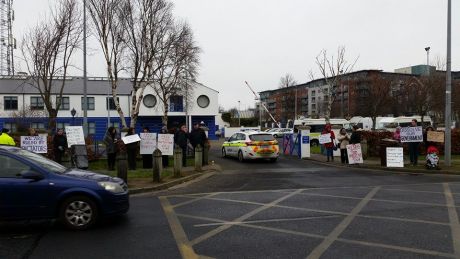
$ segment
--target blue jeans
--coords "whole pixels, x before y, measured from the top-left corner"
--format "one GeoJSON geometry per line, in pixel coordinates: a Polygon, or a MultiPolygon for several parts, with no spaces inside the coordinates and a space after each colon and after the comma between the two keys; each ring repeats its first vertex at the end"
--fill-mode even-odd
{"type": "Polygon", "coordinates": [[[332,147],[330,148],[326,148],[326,153],[328,161],[330,156],[331,157],[333,161],[333,149],[332,147]]]}

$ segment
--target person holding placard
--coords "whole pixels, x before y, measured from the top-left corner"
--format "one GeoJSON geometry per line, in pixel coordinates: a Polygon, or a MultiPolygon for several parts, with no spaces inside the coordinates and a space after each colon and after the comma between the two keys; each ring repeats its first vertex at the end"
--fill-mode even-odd
{"type": "MultiPolygon", "coordinates": [[[[128,159],[128,166],[129,170],[136,170],[136,158],[138,151],[138,142],[131,142],[133,143],[126,144],[126,147],[128,159]]],[[[131,127],[130,127],[127,132],[126,136],[134,135],[135,133],[135,129],[131,127]]]]}
{"type": "MultiPolygon", "coordinates": [[[[152,168],[153,166],[153,155],[151,154],[142,154],[143,166],[144,169],[152,168]]],[[[144,127],[143,129],[143,133],[150,133],[150,131],[148,127],[144,127]]]]}
{"type": "Polygon", "coordinates": [[[353,125],[352,128],[352,133],[350,139],[349,144],[359,144],[361,140],[361,133],[357,130],[360,128],[356,125],[353,125]]]}
{"type": "Polygon", "coordinates": [[[28,131],[28,136],[38,136],[38,134],[34,128],[29,128],[28,131]]]}
{"type": "MultiPolygon", "coordinates": [[[[195,123],[191,132],[189,135],[189,139],[194,149],[195,150],[198,145],[201,145],[201,148],[205,149],[205,144],[207,141],[207,139],[205,131],[201,128],[199,123],[195,123]]],[[[202,156],[202,158],[203,164],[204,166],[204,156],[202,156]]]]}
{"type": "Polygon", "coordinates": [[[58,163],[62,163],[62,158],[67,148],[68,142],[67,144],[67,139],[64,133],[63,129],[58,129],[53,139],[53,149],[55,161],[58,163]]]}
{"type": "Polygon", "coordinates": [[[428,128],[427,126],[423,135],[424,145],[426,150],[428,150],[429,147],[432,146],[436,147],[436,143],[431,141],[428,141],[428,132],[430,131],[434,131],[434,128],[432,126],[428,126],[428,128]]]}
{"type": "Polygon", "coordinates": [[[182,150],[182,166],[185,167],[186,165],[186,160],[187,146],[187,142],[188,138],[187,129],[186,125],[181,125],[180,129],[176,132],[174,139],[176,145],[177,144],[182,150]]]}
{"type": "Polygon", "coordinates": [[[103,141],[106,147],[107,158],[108,164],[108,170],[113,171],[115,167],[115,163],[117,148],[117,132],[115,128],[113,127],[109,127],[103,139],[103,141]]]}
{"type": "MultiPolygon", "coordinates": [[[[409,148],[409,152],[410,160],[411,165],[416,166],[417,166],[418,162],[418,154],[419,142],[409,142],[408,144],[409,148]]],[[[412,119],[410,128],[411,127],[417,127],[417,121],[416,119],[412,119]]]]}
{"type": "Polygon", "coordinates": [[[323,135],[326,134],[330,134],[331,142],[325,143],[324,146],[326,148],[327,162],[331,161],[334,161],[333,152],[335,143],[334,142],[335,138],[335,134],[334,133],[331,129],[331,124],[329,123],[327,123],[322,133],[323,135]]]}
{"type": "Polygon", "coordinates": [[[339,141],[341,156],[341,163],[344,164],[348,164],[349,162],[348,160],[347,147],[346,147],[349,143],[350,137],[347,133],[345,128],[340,129],[340,133],[337,138],[338,142],[339,141]]]}

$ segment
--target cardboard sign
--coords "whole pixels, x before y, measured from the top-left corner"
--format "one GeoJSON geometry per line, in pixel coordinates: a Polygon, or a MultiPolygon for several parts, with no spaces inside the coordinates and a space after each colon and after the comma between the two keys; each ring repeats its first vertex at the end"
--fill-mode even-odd
{"type": "Polygon", "coordinates": [[[148,154],[152,155],[157,146],[157,142],[156,137],[157,139],[157,134],[155,133],[140,133],[141,142],[140,143],[140,154],[148,154]]]}
{"type": "Polygon", "coordinates": [[[401,147],[387,147],[386,150],[386,161],[387,167],[404,167],[404,161],[403,148],[401,147]]]}
{"type": "Polygon", "coordinates": [[[173,155],[174,147],[174,134],[158,134],[158,143],[157,141],[158,148],[162,153],[162,155],[173,155]]]}
{"type": "Polygon", "coordinates": [[[423,131],[421,126],[417,126],[419,127],[405,127],[401,128],[400,133],[400,138],[401,142],[423,142],[423,131]]]}
{"type": "Polygon", "coordinates": [[[347,150],[348,158],[349,160],[349,164],[361,164],[363,163],[363,159],[362,152],[360,144],[351,144],[346,146],[347,150]]]}
{"type": "Polygon", "coordinates": [[[123,137],[122,140],[125,143],[123,144],[127,144],[135,142],[141,141],[141,139],[138,134],[133,134],[135,135],[131,135],[123,137]]]}
{"type": "Polygon", "coordinates": [[[68,145],[69,149],[72,145],[85,145],[85,141],[84,137],[83,128],[82,126],[66,126],[65,129],[68,145]]]}
{"type": "Polygon", "coordinates": [[[331,138],[331,134],[329,133],[325,134],[321,134],[319,137],[319,144],[323,144],[330,143],[332,141],[331,138]]]}
{"type": "Polygon", "coordinates": [[[20,145],[21,147],[22,148],[35,153],[47,153],[47,138],[43,136],[21,136],[21,141],[20,145]]]}
{"type": "Polygon", "coordinates": [[[444,141],[444,132],[432,131],[427,131],[427,141],[432,142],[438,142],[443,143],[444,141]]]}

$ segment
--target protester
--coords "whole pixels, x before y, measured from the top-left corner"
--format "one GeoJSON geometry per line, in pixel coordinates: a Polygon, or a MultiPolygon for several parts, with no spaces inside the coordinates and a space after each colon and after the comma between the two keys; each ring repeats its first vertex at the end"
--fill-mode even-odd
{"type": "MultiPolygon", "coordinates": [[[[410,142],[408,143],[409,149],[410,163],[414,166],[416,166],[418,163],[418,154],[419,142],[410,142]]],[[[418,120],[414,119],[411,122],[411,126],[409,127],[417,127],[417,121],[418,120]]]]}
{"type": "Polygon", "coordinates": [[[187,142],[188,136],[187,132],[187,128],[186,125],[181,125],[179,130],[176,133],[174,138],[175,142],[175,144],[179,146],[182,150],[182,164],[185,168],[186,164],[186,160],[187,142]]]}
{"type": "Polygon", "coordinates": [[[428,126],[428,128],[427,126],[423,135],[424,146],[426,151],[427,151],[430,146],[436,147],[436,143],[431,141],[428,141],[428,132],[430,131],[434,131],[434,128],[432,126],[428,126]]]}
{"type": "Polygon", "coordinates": [[[34,128],[29,128],[28,131],[28,136],[38,136],[38,134],[34,128]]]}
{"type": "Polygon", "coordinates": [[[0,145],[8,145],[15,146],[16,144],[14,140],[11,136],[8,135],[9,129],[5,128],[4,127],[1,131],[0,140],[0,145]]]}
{"type": "MultiPolygon", "coordinates": [[[[153,154],[142,154],[143,166],[144,169],[152,168],[153,166],[153,154]]],[[[143,133],[149,133],[150,131],[148,127],[144,127],[143,129],[143,133]]]]}
{"type": "Polygon", "coordinates": [[[397,141],[400,146],[401,143],[401,138],[400,134],[401,128],[402,127],[398,126],[393,134],[393,140],[397,141]]]}
{"type": "MultiPolygon", "coordinates": [[[[128,159],[128,166],[129,170],[136,170],[136,158],[138,150],[138,142],[131,142],[133,143],[126,144],[126,147],[128,159]]],[[[130,127],[127,132],[126,136],[134,135],[135,133],[135,129],[131,127],[130,127]]]]}
{"type": "MultiPolygon", "coordinates": [[[[195,123],[193,126],[193,128],[189,136],[190,142],[195,150],[198,145],[200,145],[203,150],[205,148],[205,144],[207,141],[207,137],[205,131],[201,128],[199,123],[195,123]]],[[[204,164],[204,156],[202,156],[203,166],[204,164]]]]}
{"type": "Polygon", "coordinates": [[[54,149],[53,149],[55,161],[59,163],[62,163],[62,158],[67,148],[68,142],[67,144],[67,139],[64,133],[63,129],[58,129],[55,135],[54,134],[53,143],[54,149]]]}
{"type": "Polygon", "coordinates": [[[341,156],[341,163],[343,164],[347,164],[349,163],[348,159],[347,150],[346,146],[349,144],[350,137],[345,128],[340,129],[340,133],[337,137],[338,142],[339,141],[341,156]]]}
{"type": "Polygon", "coordinates": [[[323,134],[330,134],[331,142],[327,143],[324,144],[325,149],[326,147],[327,162],[331,161],[334,161],[333,153],[335,142],[335,135],[333,131],[331,129],[331,124],[329,123],[327,123],[322,133],[323,134]]]}
{"type": "MultiPolygon", "coordinates": [[[[167,155],[162,155],[162,164],[163,168],[165,168],[169,166],[169,156],[167,155]]],[[[167,127],[165,126],[163,126],[160,132],[160,134],[167,134],[169,133],[167,127]]]]}
{"type": "Polygon", "coordinates": [[[350,144],[359,144],[361,140],[361,133],[357,130],[360,128],[356,125],[353,125],[352,129],[352,133],[350,139],[350,144]]]}
{"type": "Polygon", "coordinates": [[[108,164],[108,170],[112,171],[113,169],[114,171],[117,148],[117,132],[115,128],[113,127],[109,127],[103,139],[103,141],[106,147],[107,158],[108,164]]]}

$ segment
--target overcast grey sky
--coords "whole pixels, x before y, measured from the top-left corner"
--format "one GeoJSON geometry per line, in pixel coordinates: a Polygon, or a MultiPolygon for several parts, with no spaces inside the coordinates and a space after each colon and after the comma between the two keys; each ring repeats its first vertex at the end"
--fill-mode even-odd
{"type": "MultiPolygon", "coordinates": [[[[385,71],[392,71],[396,68],[426,63],[425,47],[431,46],[430,60],[434,62],[437,57],[445,60],[446,48],[447,0],[253,0],[173,0],[176,16],[189,22],[194,31],[196,40],[202,51],[199,81],[204,84],[220,92],[219,103],[226,108],[236,107],[240,99],[242,109],[254,106],[254,97],[243,81],[248,81],[256,91],[260,91],[277,88],[280,78],[287,73],[292,74],[298,83],[309,82],[308,71],[313,70],[318,78],[320,76],[314,59],[323,48],[332,54],[340,46],[346,46],[348,61],[359,57],[354,70],[369,69],[381,69],[385,71]]],[[[15,36],[20,44],[25,29],[44,16],[54,0],[14,0],[15,17],[14,28],[15,36]]],[[[460,70],[460,63],[458,50],[460,46],[460,7],[457,1],[453,1],[452,36],[452,70],[460,70]]],[[[91,42],[92,53],[88,58],[88,76],[105,76],[104,63],[98,52],[100,46],[91,42]]],[[[77,66],[81,66],[81,55],[79,52],[75,62],[77,66]]],[[[18,50],[14,55],[21,56],[18,50]]]]}

